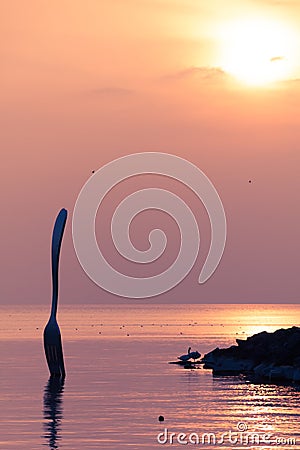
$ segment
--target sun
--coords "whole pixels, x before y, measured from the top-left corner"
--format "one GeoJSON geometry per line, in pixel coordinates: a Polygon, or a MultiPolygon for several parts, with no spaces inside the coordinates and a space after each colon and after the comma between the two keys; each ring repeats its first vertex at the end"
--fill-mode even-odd
{"type": "Polygon", "coordinates": [[[291,28],[279,22],[266,19],[243,19],[227,25],[222,31],[222,46],[221,57],[222,61],[221,66],[223,70],[246,84],[255,86],[264,85],[286,79],[290,77],[294,66],[293,61],[295,61],[294,46],[295,40],[291,28]]]}

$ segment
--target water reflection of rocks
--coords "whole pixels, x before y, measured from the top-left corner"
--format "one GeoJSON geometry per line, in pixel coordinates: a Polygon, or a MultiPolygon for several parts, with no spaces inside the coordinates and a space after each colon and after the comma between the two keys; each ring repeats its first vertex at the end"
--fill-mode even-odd
{"type": "Polygon", "coordinates": [[[63,402],[64,380],[60,378],[54,378],[49,379],[45,387],[44,394],[44,407],[43,411],[44,415],[44,437],[46,441],[46,445],[51,449],[59,449],[59,442],[61,439],[61,424],[63,417],[63,402]]]}

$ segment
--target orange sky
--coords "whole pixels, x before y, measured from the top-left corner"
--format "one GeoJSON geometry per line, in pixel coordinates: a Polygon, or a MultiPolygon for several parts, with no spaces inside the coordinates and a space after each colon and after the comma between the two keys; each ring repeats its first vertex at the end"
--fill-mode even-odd
{"type": "MultiPolygon", "coordinates": [[[[50,298],[49,239],[55,215],[62,206],[71,211],[63,248],[61,292],[65,303],[108,301],[112,297],[93,284],[79,266],[72,247],[70,223],[75,200],[83,184],[94,170],[113,159],[129,153],[148,151],[170,152],[188,159],[202,169],[215,184],[223,200],[228,222],[228,242],[222,262],[214,276],[203,287],[196,284],[202,253],[197,266],[179,287],[162,296],[160,300],[180,302],[188,290],[190,302],[297,302],[299,298],[298,256],[300,251],[299,226],[300,58],[300,34],[297,30],[300,18],[300,3],[291,1],[151,0],[53,1],[12,1],[0,3],[0,95],[2,224],[1,302],[45,303],[50,298]],[[278,24],[292,33],[286,56],[280,46],[270,50],[268,65],[288,63],[289,71],[276,82],[253,86],[226,70],[226,55],[231,52],[223,32],[250,18],[254,20],[262,19],[278,34],[278,24]]],[[[253,61],[253,69],[257,70],[255,56],[245,43],[250,60],[242,52],[243,64],[253,61]]],[[[243,42],[244,36],[234,37],[234,41],[243,42]]]]}

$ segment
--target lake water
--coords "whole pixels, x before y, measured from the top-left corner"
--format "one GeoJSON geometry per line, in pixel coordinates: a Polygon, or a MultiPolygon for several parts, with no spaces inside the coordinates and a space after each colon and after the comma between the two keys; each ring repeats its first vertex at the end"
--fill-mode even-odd
{"type": "Polygon", "coordinates": [[[68,307],[59,306],[58,320],[62,334],[67,375],[64,385],[49,382],[42,342],[43,329],[48,317],[48,310],[35,307],[0,307],[0,328],[1,366],[0,391],[0,448],[4,450],[24,450],[49,449],[81,450],[104,449],[117,450],[126,448],[134,450],[168,448],[227,448],[289,448],[300,449],[299,418],[300,390],[295,386],[282,386],[251,383],[240,377],[213,377],[210,370],[189,370],[168,363],[187,351],[189,346],[203,354],[215,348],[234,344],[236,338],[243,338],[263,330],[272,331],[281,327],[299,325],[300,305],[149,305],[99,305],[68,307]],[[158,420],[159,415],[164,416],[164,423],[158,420]],[[187,435],[178,440],[179,432],[187,435]],[[209,440],[205,433],[213,433],[209,440]],[[169,442],[164,444],[166,434],[169,442]]]}

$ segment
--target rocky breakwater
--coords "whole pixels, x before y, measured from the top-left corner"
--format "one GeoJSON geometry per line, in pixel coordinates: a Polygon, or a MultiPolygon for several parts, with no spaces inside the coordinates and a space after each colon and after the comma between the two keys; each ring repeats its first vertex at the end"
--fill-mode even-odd
{"type": "Polygon", "coordinates": [[[259,333],[247,338],[246,340],[236,339],[237,344],[225,349],[217,348],[205,355],[202,360],[205,369],[212,369],[214,374],[250,374],[265,379],[300,383],[300,327],[293,327],[286,329],[280,329],[272,333],[264,332],[259,333]]]}

